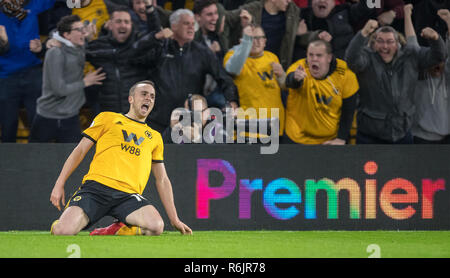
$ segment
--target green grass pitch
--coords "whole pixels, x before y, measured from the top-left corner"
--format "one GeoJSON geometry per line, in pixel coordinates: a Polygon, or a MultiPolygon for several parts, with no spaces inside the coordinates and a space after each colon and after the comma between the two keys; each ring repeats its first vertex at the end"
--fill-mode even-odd
{"type": "Polygon", "coordinates": [[[371,256],[377,256],[383,258],[450,258],[450,231],[194,231],[193,236],[182,236],[176,232],[168,231],[157,237],[133,236],[89,236],[87,232],[82,232],[76,236],[51,236],[48,231],[10,231],[0,233],[0,258],[66,258],[70,256],[78,256],[82,258],[367,258],[371,256]]]}

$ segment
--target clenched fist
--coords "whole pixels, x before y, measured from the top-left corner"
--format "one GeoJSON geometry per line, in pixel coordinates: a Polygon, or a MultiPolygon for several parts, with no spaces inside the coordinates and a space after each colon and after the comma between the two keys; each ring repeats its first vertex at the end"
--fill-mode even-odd
{"type": "Polygon", "coordinates": [[[155,34],[155,38],[159,40],[171,38],[173,35],[173,31],[169,28],[165,28],[163,29],[157,33],[155,34]]]}
{"type": "Polygon", "coordinates": [[[424,39],[431,40],[437,40],[439,39],[439,35],[436,31],[429,27],[427,27],[422,30],[421,35],[424,39]]]}
{"type": "Polygon", "coordinates": [[[42,44],[40,40],[41,39],[32,39],[34,40],[30,40],[29,45],[30,51],[34,53],[39,53],[42,49],[42,44]]]}
{"type": "Polygon", "coordinates": [[[439,17],[443,20],[448,24],[450,24],[450,11],[447,9],[439,9],[437,13],[439,17]]]}
{"type": "Polygon", "coordinates": [[[331,34],[330,34],[326,31],[321,31],[323,32],[319,33],[318,38],[319,36],[319,39],[329,42],[331,42],[331,41],[333,38],[331,34]]]}
{"type": "Polygon", "coordinates": [[[249,25],[252,21],[252,16],[247,10],[243,9],[242,9],[240,13],[241,25],[244,28],[249,25]]]}
{"type": "Polygon", "coordinates": [[[410,17],[412,16],[413,6],[412,4],[406,4],[404,7],[404,17],[410,17]]]}
{"type": "Polygon", "coordinates": [[[365,37],[367,37],[375,31],[378,27],[379,26],[377,21],[372,19],[369,19],[366,24],[361,31],[361,34],[365,37]]]}

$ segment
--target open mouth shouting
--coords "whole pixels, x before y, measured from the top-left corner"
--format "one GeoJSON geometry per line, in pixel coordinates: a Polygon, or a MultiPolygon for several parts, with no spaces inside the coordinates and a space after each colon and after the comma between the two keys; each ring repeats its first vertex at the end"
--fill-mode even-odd
{"type": "Polygon", "coordinates": [[[309,69],[311,74],[314,78],[318,78],[321,77],[322,74],[320,66],[316,63],[312,63],[309,65],[309,69]]]}
{"type": "Polygon", "coordinates": [[[381,55],[385,56],[390,55],[390,51],[387,49],[381,49],[380,52],[381,55]]]}
{"type": "Polygon", "coordinates": [[[329,69],[327,66],[320,62],[310,62],[312,63],[308,63],[309,73],[310,71],[311,76],[317,79],[323,79],[326,75],[329,69]]]}
{"type": "Polygon", "coordinates": [[[313,1],[313,10],[316,17],[323,18],[327,17],[333,8],[334,7],[333,3],[328,2],[330,1],[316,0],[318,1],[313,1]]]}
{"type": "Polygon", "coordinates": [[[318,72],[320,68],[319,67],[317,64],[312,64],[310,67],[311,70],[315,72],[318,72]]]}
{"type": "Polygon", "coordinates": [[[391,50],[389,49],[380,49],[378,52],[379,54],[385,62],[389,62],[392,61],[393,57],[393,54],[391,50]]]}
{"type": "Polygon", "coordinates": [[[317,7],[320,12],[325,12],[327,9],[327,5],[325,4],[319,4],[317,7]]]}
{"type": "Polygon", "coordinates": [[[141,111],[143,114],[147,114],[148,113],[150,109],[150,105],[146,103],[145,103],[141,105],[141,111]]]}
{"type": "Polygon", "coordinates": [[[137,12],[140,14],[145,14],[146,12],[146,11],[145,7],[141,7],[143,8],[139,8],[137,12]]]}
{"type": "Polygon", "coordinates": [[[206,29],[213,32],[214,30],[215,32],[217,21],[216,19],[215,21],[211,21],[207,23],[206,27],[207,27],[206,29]]]}
{"type": "Polygon", "coordinates": [[[125,28],[121,28],[116,31],[116,38],[119,42],[123,42],[126,41],[130,33],[131,32],[127,29],[125,28]]]}

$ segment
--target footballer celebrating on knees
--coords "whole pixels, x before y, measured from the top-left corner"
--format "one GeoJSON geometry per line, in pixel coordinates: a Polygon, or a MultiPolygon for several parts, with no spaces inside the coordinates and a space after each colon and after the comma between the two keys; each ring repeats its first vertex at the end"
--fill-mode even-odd
{"type": "Polygon", "coordinates": [[[53,222],[50,232],[55,235],[74,235],[95,223],[104,216],[109,215],[119,220],[108,227],[94,230],[91,234],[98,235],[159,235],[163,232],[164,226],[163,220],[159,213],[142,195],[152,170],[156,183],[156,187],[163,205],[169,218],[171,225],[183,234],[192,234],[192,230],[178,218],[173,196],[171,183],[167,175],[163,161],[163,142],[160,133],[150,128],[145,122],[155,103],[155,91],[153,81],[139,81],[130,90],[128,99],[130,104],[129,112],[125,114],[106,112],[100,113],[94,120],[90,127],[83,132],[83,137],[67,159],[51,193],[50,201],[60,211],[65,206],[64,210],[59,219],[53,222]],[[82,185],[70,199],[66,206],[64,195],[64,186],[66,181],[94,144],[96,149],[87,174],[83,178],[82,185]]]}

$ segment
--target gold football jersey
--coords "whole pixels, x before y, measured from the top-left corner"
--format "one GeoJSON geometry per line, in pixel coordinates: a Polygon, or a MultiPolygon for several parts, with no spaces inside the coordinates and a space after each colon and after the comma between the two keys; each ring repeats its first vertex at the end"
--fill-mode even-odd
{"type": "MultiPolygon", "coordinates": [[[[276,55],[268,51],[264,51],[264,55],[256,58],[249,57],[247,58],[239,75],[233,78],[235,84],[238,90],[240,107],[246,110],[249,108],[255,108],[258,119],[264,118],[259,113],[259,108],[267,108],[267,118],[271,118],[271,108],[275,108],[279,109],[279,116],[280,126],[279,135],[282,135],[284,130],[285,114],[285,110],[282,101],[281,94],[281,90],[279,86],[275,75],[272,68],[272,63],[279,63],[279,60],[276,55]]],[[[225,65],[234,53],[231,49],[224,58],[223,64],[225,65]]],[[[238,114],[238,118],[245,118],[242,115],[238,114]]]]}
{"type": "Polygon", "coordinates": [[[93,180],[110,187],[128,193],[135,193],[142,194],[148,181],[150,175],[152,163],[163,162],[163,141],[160,133],[152,129],[145,123],[134,120],[122,114],[110,112],[103,112],[96,117],[90,127],[83,132],[83,135],[96,143],[96,150],[88,172],[83,179],[83,183],[87,180],[93,180]]]}
{"type": "Polygon", "coordinates": [[[286,108],[286,133],[293,142],[304,144],[320,144],[328,140],[336,138],[338,131],[343,100],[352,96],[358,91],[359,85],[356,76],[348,67],[345,61],[338,59],[336,68],[332,74],[321,80],[312,77],[305,59],[301,59],[288,68],[287,75],[296,70],[300,65],[304,68],[307,75],[303,81],[303,85],[297,89],[289,89],[286,108]]]}

